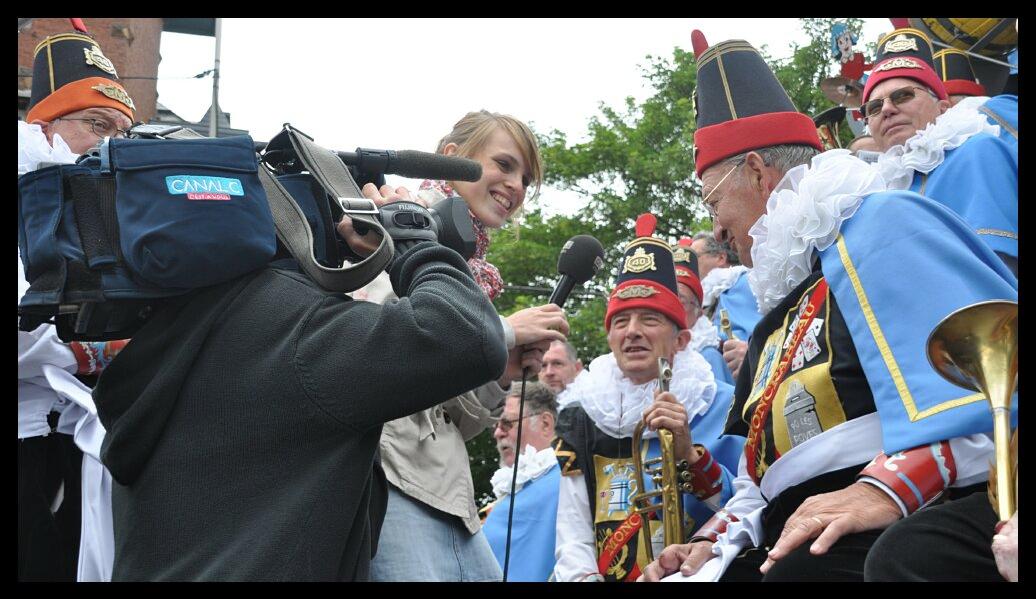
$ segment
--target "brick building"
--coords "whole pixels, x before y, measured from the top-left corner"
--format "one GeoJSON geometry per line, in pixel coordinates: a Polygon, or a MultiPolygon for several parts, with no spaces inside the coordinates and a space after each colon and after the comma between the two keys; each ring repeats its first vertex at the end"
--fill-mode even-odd
{"type": "MultiPolygon", "coordinates": [[[[163,18],[82,18],[89,34],[96,39],[103,52],[114,64],[122,83],[134,101],[137,121],[149,122],[155,115],[157,102],[157,76],[160,59],[159,49],[163,18]]],[[[74,31],[68,18],[34,18],[19,20],[18,47],[18,70],[19,118],[24,118],[31,87],[33,52],[40,41],[50,35],[74,31]]]]}
{"type": "MultiPolygon", "coordinates": [[[[158,66],[160,61],[160,41],[162,31],[207,36],[215,36],[214,19],[186,18],[82,18],[88,32],[97,41],[103,52],[114,64],[121,81],[134,101],[137,121],[153,124],[177,125],[189,128],[203,135],[208,135],[212,109],[197,123],[186,121],[158,102],[157,83],[158,66]]],[[[33,58],[33,52],[40,41],[50,35],[74,31],[68,18],[19,19],[18,48],[18,118],[24,120],[30,96],[33,58]]],[[[231,128],[229,113],[218,110],[218,137],[245,135],[249,131],[231,128]]]]}

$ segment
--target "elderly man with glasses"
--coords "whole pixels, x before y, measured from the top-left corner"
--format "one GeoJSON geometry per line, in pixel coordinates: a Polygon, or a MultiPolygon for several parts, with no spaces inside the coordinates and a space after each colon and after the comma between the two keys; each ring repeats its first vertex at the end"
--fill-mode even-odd
{"type": "Polygon", "coordinates": [[[560,470],[552,447],[559,406],[550,387],[541,383],[528,383],[526,387],[524,412],[521,418],[521,438],[518,437],[520,384],[513,384],[493,432],[500,458],[500,469],[490,478],[496,500],[492,505],[482,529],[502,570],[505,562],[508,518],[512,500],[514,505],[508,576],[508,582],[544,582],[550,578],[554,567],[554,546],[560,470]],[[516,451],[521,451],[514,496],[510,493],[516,451]]]}
{"type": "MultiPolygon", "coordinates": [[[[863,111],[869,129],[883,154],[878,158],[877,166],[890,189],[913,191],[945,205],[963,218],[980,238],[1017,274],[1018,218],[1018,172],[1016,126],[1012,144],[1010,124],[989,110],[989,98],[982,96],[965,98],[952,107],[943,81],[933,68],[932,43],[921,31],[908,28],[892,31],[879,41],[878,58],[863,91],[863,111]]],[[[1009,100],[1015,96],[997,96],[991,106],[1000,106],[1003,100],[1009,100]]]]}
{"type": "MultiPolygon", "coordinates": [[[[114,552],[111,518],[111,475],[99,460],[100,449],[105,430],[98,419],[90,388],[82,382],[94,380],[125,345],[126,341],[62,343],[52,325],[44,324],[30,332],[19,331],[18,386],[18,513],[18,580],[79,581],[105,581],[111,578],[114,552]]],[[[70,164],[105,137],[124,136],[134,117],[134,103],[118,81],[114,65],[103,54],[95,40],[81,32],[52,35],[40,41],[34,52],[33,82],[26,121],[18,121],[18,176],[50,164],[70,164]]],[[[19,256],[19,298],[28,289],[19,256]]]]}
{"type": "Polygon", "coordinates": [[[811,118],[798,112],[759,52],[744,40],[729,40],[710,47],[701,32],[691,33],[697,63],[695,165],[705,194],[714,205],[716,236],[733,240],[742,261],[752,269],[748,277],[764,315],[753,331],[723,432],[747,437],[734,484],[737,492],[724,507],[725,516],[706,523],[690,543],[671,545],[645,571],[645,580],[693,574],[701,580],[786,581],[861,581],[869,550],[883,530],[937,499],[983,492],[992,453],[991,420],[985,403],[943,380],[929,365],[924,348],[928,333],[949,313],[979,301],[1017,298],[1017,279],[964,222],[944,206],[909,191],[889,190],[877,169],[843,150],[823,151],[811,118]]]}

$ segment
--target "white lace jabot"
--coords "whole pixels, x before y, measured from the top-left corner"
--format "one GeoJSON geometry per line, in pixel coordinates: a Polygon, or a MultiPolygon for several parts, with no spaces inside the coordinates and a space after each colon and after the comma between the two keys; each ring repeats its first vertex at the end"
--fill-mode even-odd
{"type": "Polygon", "coordinates": [[[719,338],[717,329],[709,319],[702,315],[695,322],[691,330],[691,341],[689,347],[693,350],[698,352],[707,347],[719,347],[719,338]]]}
{"type": "Polygon", "coordinates": [[[76,162],[78,155],[71,151],[66,143],[58,133],[53,135],[53,146],[49,143],[40,126],[22,121],[18,121],[18,176],[38,169],[40,163],[49,162],[54,163],[71,164],[76,162]]]}
{"type": "MultiPolygon", "coordinates": [[[[613,438],[631,437],[636,424],[642,419],[644,410],[654,401],[654,392],[657,386],[657,379],[637,386],[618,369],[614,355],[610,353],[596,358],[576,378],[559,397],[564,407],[578,402],[598,428],[613,438]]],[[[687,411],[688,422],[697,415],[706,413],[714,398],[716,387],[713,373],[707,361],[697,352],[688,347],[676,354],[673,363],[673,375],[670,390],[687,411]]],[[[655,432],[645,431],[644,438],[655,437],[655,432]]]]}
{"type": "MultiPolygon", "coordinates": [[[[552,447],[548,447],[538,451],[531,445],[526,444],[524,451],[518,459],[518,474],[515,488],[517,493],[529,481],[537,479],[557,464],[557,458],[552,447]]],[[[498,469],[491,478],[491,483],[495,495],[498,499],[510,493],[510,488],[513,475],[513,467],[507,466],[498,469]]]]}
{"type": "Polygon", "coordinates": [[[751,250],[753,265],[748,277],[761,314],[766,314],[811,273],[814,252],[824,250],[836,240],[842,223],[853,215],[866,195],[886,190],[884,181],[875,168],[850,154],[849,150],[830,150],[814,157],[809,165],[800,165],[788,171],[768,199],[765,212],[749,230],[754,242],[751,250]]]}
{"type": "Polygon", "coordinates": [[[703,292],[703,307],[709,307],[715,302],[719,295],[731,287],[738,279],[742,273],[749,269],[743,265],[737,265],[730,267],[713,268],[701,281],[703,292]]]}
{"type": "Polygon", "coordinates": [[[977,110],[990,98],[980,97],[967,97],[941,115],[933,122],[900,145],[895,146],[880,155],[876,165],[887,184],[887,190],[907,190],[912,183],[914,172],[929,173],[943,162],[946,151],[957,148],[974,135],[985,132],[998,137],[1000,130],[999,126],[990,123],[984,114],[977,110]]]}

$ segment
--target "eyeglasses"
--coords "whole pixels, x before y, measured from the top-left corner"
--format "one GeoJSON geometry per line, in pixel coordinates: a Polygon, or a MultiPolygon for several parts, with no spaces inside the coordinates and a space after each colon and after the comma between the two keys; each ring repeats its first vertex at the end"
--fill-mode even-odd
{"type": "Polygon", "coordinates": [[[885,98],[890,100],[894,106],[898,106],[907,102],[915,98],[916,94],[914,90],[920,90],[936,97],[931,91],[921,87],[913,86],[908,86],[896,90],[890,93],[887,97],[883,98],[869,100],[861,107],[861,111],[868,120],[880,113],[884,105],[885,98]]]}
{"type": "Polygon", "coordinates": [[[524,416],[520,419],[516,419],[510,420],[502,417],[497,421],[496,426],[506,433],[520,421],[518,420],[530,418],[538,415],[541,413],[535,413],[528,415],[524,416]]]}
{"type": "Polygon", "coordinates": [[[711,219],[715,220],[717,217],[717,212],[716,207],[722,199],[722,197],[717,198],[715,202],[709,202],[709,199],[729,176],[739,167],[745,163],[743,159],[736,164],[725,174],[711,191],[703,198],[703,202],[708,212],[711,219]]]}
{"type": "Polygon", "coordinates": [[[58,117],[53,120],[80,121],[89,122],[93,133],[99,137],[126,137],[128,134],[128,130],[120,129],[115,125],[101,119],[85,118],[74,118],[58,117]]]}

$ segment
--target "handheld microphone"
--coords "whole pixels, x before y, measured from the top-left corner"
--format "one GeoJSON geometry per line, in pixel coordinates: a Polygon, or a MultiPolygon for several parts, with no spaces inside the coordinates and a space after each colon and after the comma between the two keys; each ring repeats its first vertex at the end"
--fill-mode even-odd
{"type": "Polygon", "coordinates": [[[603,266],[604,249],[600,242],[595,238],[589,235],[576,235],[564,244],[559,256],[557,270],[561,276],[549,299],[549,303],[562,307],[574,287],[583,284],[595,275],[603,266]]]}
{"type": "Polygon", "coordinates": [[[476,182],[482,177],[481,163],[469,159],[411,150],[396,151],[365,148],[357,148],[355,152],[335,152],[346,165],[354,166],[364,172],[391,174],[409,178],[476,182]]]}
{"type": "MultiPolygon", "coordinates": [[[[549,299],[549,303],[562,307],[574,287],[583,284],[595,275],[603,266],[604,248],[597,239],[589,235],[577,235],[568,240],[562,248],[559,257],[557,270],[561,276],[549,299]]],[[[514,462],[512,466],[511,497],[508,513],[507,532],[505,542],[505,557],[503,567],[503,581],[507,582],[509,563],[514,504],[514,499],[521,446],[515,450],[514,462]]],[[[517,439],[522,439],[522,432],[524,416],[525,384],[529,374],[529,368],[523,370],[521,393],[519,403],[517,439]]]]}

